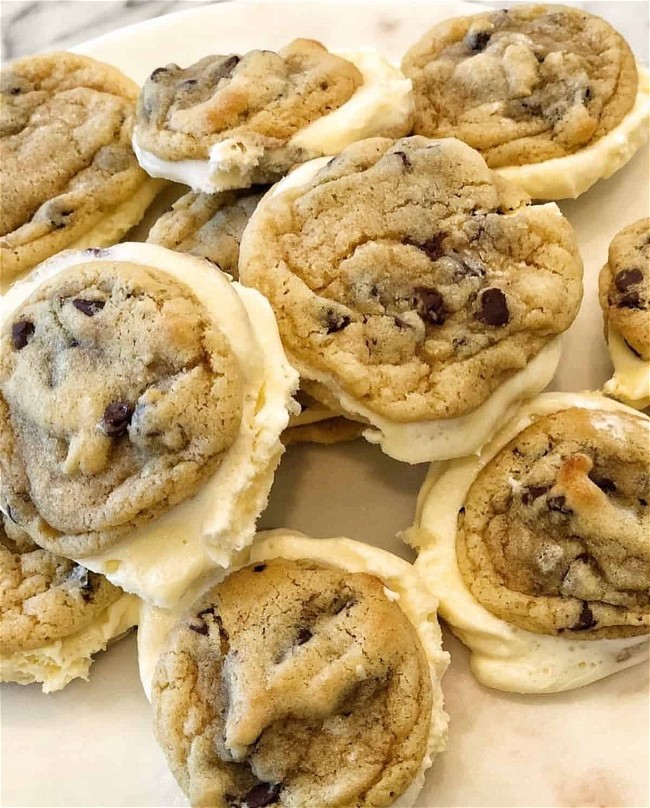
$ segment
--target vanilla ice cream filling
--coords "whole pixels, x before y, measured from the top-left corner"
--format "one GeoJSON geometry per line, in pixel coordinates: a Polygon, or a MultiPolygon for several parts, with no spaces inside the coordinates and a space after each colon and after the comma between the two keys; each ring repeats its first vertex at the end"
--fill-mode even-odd
{"type": "Polygon", "coordinates": [[[608,347],[614,370],[614,376],[603,386],[603,392],[639,409],[643,409],[650,406],[650,362],[636,355],[628,346],[619,332],[610,324],[608,328],[608,347]]]}
{"type": "MultiPolygon", "coordinates": [[[[432,716],[426,751],[417,773],[409,787],[392,805],[396,808],[412,808],[423,785],[426,770],[431,766],[433,758],[445,748],[447,740],[448,718],[443,707],[443,695],[440,682],[449,664],[449,654],[442,649],[442,637],[437,618],[438,600],[431,593],[411,564],[385,550],[346,538],[313,539],[295,531],[280,529],[260,533],[254,544],[245,550],[238,561],[238,567],[278,558],[290,560],[308,559],[353,573],[368,573],[381,579],[385,583],[384,593],[389,600],[396,601],[417,632],[429,664],[432,687],[432,716]]],[[[174,610],[159,609],[149,604],[142,604],[138,634],[138,654],[141,680],[147,697],[151,701],[151,686],[158,659],[165,649],[170,632],[187,609],[201,594],[196,586],[174,610]]],[[[224,570],[217,573],[205,588],[218,584],[230,572],[224,570]]]]}
{"type": "MultiPolygon", "coordinates": [[[[501,690],[522,693],[551,693],[577,688],[644,661],[648,658],[650,639],[646,637],[584,640],[533,633],[502,620],[483,607],[466,586],[457,562],[456,543],[458,513],[473,482],[479,473],[500,450],[537,417],[574,407],[639,414],[633,410],[598,394],[546,393],[523,405],[510,423],[476,456],[432,465],[419,496],[415,527],[406,532],[406,539],[421,550],[414,566],[440,600],[439,614],[450,624],[453,631],[471,650],[471,669],[481,684],[501,690]]],[[[613,419],[603,417],[602,430],[611,431],[613,419]]],[[[650,440],[650,418],[648,424],[650,440]]]]}
{"type": "MultiPolygon", "coordinates": [[[[304,149],[308,156],[337,153],[352,142],[399,128],[407,128],[414,111],[411,81],[379,54],[370,50],[337,54],[356,66],[362,74],[363,83],[347,102],[298,131],[288,142],[288,146],[304,149]]],[[[137,145],[137,125],[133,139],[133,149],[141,166],[150,176],[165,178],[188,185],[195,191],[210,193],[251,186],[253,177],[265,154],[264,148],[250,145],[235,138],[227,138],[210,146],[208,159],[165,160],[137,145]]]]}
{"type": "Polygon", "coordinates": [[[256,291],[231,282],[209,262],[152,244],[125,243],[91,253],[65,252],[43,264],[2,298],[2,313],[5,318],[41,284],[73,266],[93,261],[119,261],[132,262],[160,270],[187,286],[201,302],[208,314],[227,339],[237,359],[244,382],[243,408],[239,434],[217,469],[196,493],[154,520],[136,528],[117,544],[104,552],[75,560],[126,590],[162,606],[171,606],[191,584],[214,568],[215,564],[227,565],[234,554],[253,539],[257,517],[265,506],[276,468],[284,449],[278,437],[287,425],[290,411],[297,407],[291,398],[298,384],[297,372],[287,362],[280,340],[274,315],[266,299],[256,291]]]}
{"type": "Polygon", "coordinates": [[[140,607],[139,599],[131,595],[123,595],[103,611],[92,624],[75,633],[37,648],[0,655],[0,680],[4,682],[16,682],[20,684],[42,683],[43,692],[47,693],[60,690],[75,678],[87,679],[94,654],[105,649],[110,641],[121,636],[138,622],[140,607]]]}
{"type": "Polygon", "coordinates": [[[637,63],[638,77],[638,90],[634,105],[618,125],[597,140],[571,155],[519,166],[510,166],[494,169],[503,177],[519,186],[535,199],[552,199],[577,198],[599,180],[608,178],[625,165],[648,138],[648,124],[650,116],[650,79],[647,69],[637,63]]]}

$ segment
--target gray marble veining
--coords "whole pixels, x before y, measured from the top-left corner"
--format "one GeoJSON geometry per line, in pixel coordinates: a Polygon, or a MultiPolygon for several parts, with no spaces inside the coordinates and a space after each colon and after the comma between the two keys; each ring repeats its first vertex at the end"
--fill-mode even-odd
{"type": "MultiPolygon", "coordinates": [[[[91,38],[137,22],[173,12],[225,0],[0,0],[1,45],[0,54],[3,62],[27,54],[48,50],[69,48],[91,38]]],[[[650,4],[645,0],[573,2],[565,0],[566,4],[576,6],[605,18],[624,35],[641,61],[647,64],[649,59],[650,4]]],[[[476,5],[490,5],[502,7],[517,5],[513,0],[494,0],[490,3],[477,0],[476,5]]],[[[330,0],[331,6],[339,5],[344,10],[345,0],[330,0]]],[[[399,15],[399,2],[395,2],[395,13],[399,15]]]]}

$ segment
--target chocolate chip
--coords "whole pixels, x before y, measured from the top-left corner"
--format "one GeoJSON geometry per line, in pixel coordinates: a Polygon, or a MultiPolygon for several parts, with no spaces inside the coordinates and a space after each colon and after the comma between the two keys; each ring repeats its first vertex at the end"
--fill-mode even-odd
{"type": "Polygon", "coordinates": [[[586,102],[592,99],[592,91],[590,87],[586,87],[583,91],[582,95],[583,99],[583,102],[586,102]]]}
{"type": "Polygon", "coordinates": [[[548,498],[547,503],[547,507],[552,511],[560,513],[564,515],[570,515],[574,512],[566,506],[566,498],[562,495],[552,497],[548,498]]]}
{"type": "Polygon", "coordinates": [[[615,492],[617,488],[616,484],[612,480],[608,478],[599,478],[593,477],[592,480],[598,487],[602,491],[607,494],[615,492]]]}
{"type": "Polygon", "coordinates": [[[618,308],[638,309],[642,308],[639,292],[633,291],[626,294],[620,298],[617,304],[618,308]]]}
{"type": "Polygon", "coordinates": [[[106,301],[75,298],[72,302],[74,307],[88,317],[92,317],[97,313],[103,309],[106,301]]]}
{"type": "Polygon", "coordinates": [[[106,408],[102,417],[99,427],[104,434],[109,437],[118,437],[123,436],[126,432],[134,411],[133,406],[128,402],[123,400],[119,400],[110,403],[106,408]]]}
{"type": "Polygon", "coordinates": [[[410,160],[404,151],[396,151],[392,153],[399,157],[402,162],[405,169],[407,170],[411,169],[412,165],[410,160]]]}
{"type": "Polygon", "coordinates": [[[313,635],[309,629],[305,628],[301,628],[298,633],[297,638],[297,644],[302,645],[309,641],[313,635]]]}
{"type": "Polygon", "coordinates": [[[463,506],[459,509],[458,514],[460,515],[464,515],[466,510],[464,506],[463,506]]]}
{"type": "Polygon", "coordinates": [[[521,496],[522,504],[526,505],[526,506],[550,490],[551,485],[543,485],[541,486],[529,486],[523,490],[521,496]]]}
{"type": "Polygon", "coordinates": [[[89,570],[81,565],[76,565],[71,572],[68,579],[80,590],[84,602],[88,603],[92,601],[94,593],[94,584],[89,570]]]}
{"type": "Polygon", "coordinates": [[[587,602],[583,602],[579,618],[577,623],[571,627],[571,631],[584,631],[593,628],[597,623],[591,610],[587,602]]]}
{"type": "Polygon", "coordinates": [[[209,628],[206,622],[202,620],[194,620],[188,624],[188,629],[189,629],[201,635],[207,635],[209,631],[209,628]]]}
{"type": "Polygon", "coordinates": [[[265,564],[258,564],[253,567],[253,571],[257,573],[263,572],[266,569],[267,565],[265,564]]]}
{"type": "Polygon", "coordinates": [[[448,233],[442,232],[435,235],[423,242],[417,242],[410,240],[407,243],[420,249],[429,257],[431,261],[435,261],[442,257],[445,253],[443,246],[443,242],[448,233]]]}
{"type": "Polygon", "coordinates": [[[250,790],[243,798],[241,805],[247,808],[263,808],[276,802],[282,788],[281,784],[265,783],[259,783],[250,790]]]}
{"type": "Polygon", "coordinates": [[[491,38],[491,34],[486,31],[474,31],[466,37],[466,42],[471,51],[476,53],[484,50],[491,38]]]}
{"type": "Polygon", "coordinates": [[[414,300],[416,309],[421,318],[426,322],[433,325],[440,325],[444,324],[446,318],[444,306],[444,300],[442,295],[437,289],[428,287],[416,287],[414,290],[415,299],[414,300]]]}
{"type": "Polygon", "coordinates": [[[168,69],[164,67],[159,67],[154,70],[150,75],[149,79],[155,83],[160,77],[168,72],[168,69]]]}
{"type": "Polygon", "coordinates": [[[240,57],[234,54],[229,56],[222,65],[223,70],[232,72],[232,70],[236,67],[240,60],[240,57]]]}
{"type": "Polygon", "coordinates": [[[641,283],[643,279],[643,274],[641,269],[635,267],[622,270],[615,276],[614,282],[617,290],[622,293],[627,291],[629,287],[641,283]]]}
{"type": "Polygon", "coordinates": [[[482,294],[480,300],[480,309],[475,315],[478,320],[492,326],[502,326],[508,323],[510,319],[510,313],[507,304],[505,295],[502,290],[495,288],[488,288],[482,294]]]}
{"type": "Polygon", "coordinates": [[[30,320],[22,320],[12,324],[12,335],[13,345],[16,350],[20,350],[26,346],[35,332],[35,326],[30,320]]]}
{"type": "Polygon", "coordinates": [[[646,499],[642,498],[638,498],[639,504],[643,507],[647,507],[648,503],[646,499]]]}
{"type": "Polygon", "coordinates": [[[215,608],[213,605],[202,610],[197,614],[197,618],[200,619],[204,619],[204,617],[208,615],[215,616],[215,608]]]}
{"type": "Polygon", "coordinates": [[[20,88],[16,87],[14,87],[10,89],[9,94],[13,96],[19,95],[21,92],[20,88]]]}
{"type": "Polygon", "coordinates": [[[326,311],[325,318],[325,323],[328,334],[336,333],[346,328],[351,323],[351,319],[349,316],[338,313],[330,309],[326,311]]]}

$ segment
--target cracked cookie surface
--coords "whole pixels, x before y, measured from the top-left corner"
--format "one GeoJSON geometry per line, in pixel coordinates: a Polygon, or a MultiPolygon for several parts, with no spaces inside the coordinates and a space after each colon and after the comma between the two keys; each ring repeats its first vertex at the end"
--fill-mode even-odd
{"type": "Polygon", "coordinates": [[[527,195],[488,169],[480,155],[459,140],[414,137],[393,141],[376,137],[350,145],[302,185],[270,194],[257,208],[243,236],[240,255],[240,279],[263,292],[274,309],[285,348],[305,379],[316,379],[337,395],[335,387],[377,413],[397,421],[451,418],[474,410],[574,320],[582,295],[582,267],[573,230],[554,205],[531,206],[527,195]]]}
{"type": "Polygon", "coordinates": [[[175,628],[159,661],[153,683],[153,700],[156,732],[173,772],[194,805],[227,806],[261,805],[378,806],[391,804],[408,786],[420,766],[426,747],[432,707],[431,680],[426,656],[413,626],[396,603],[387,597],[382,581],[368,574],[344,572],[315,562],[278,559],[252,565],[232,574],[202,598],[175,628]]]}
{"type": "Polygon", "coordinates": [[[195,492],[208,475],[214,471],[238,434],[242,409],[242,381],[237,360],[227,340],[189,289],[165,273],[135,263],[93,260],[90,254],[88,262],[64,271],[38,287],[4,323],[0,369],[0,438],[2,479],[0,486],[3,504],[38,544],[60,555],[80,558],[100,552],[118,541],[126,532],[162,513],[195,492]]]}
{"type": "Polygon", "coordinates": [[[266,153],[260,172],[265,176],[253,177],[253,182],[265,182],[282,173],[301,158],[300,151],[287,145],[292,136],[310,123],[343,105],[363,82],[361,73],[351,62],[329,53],[325,47],[313,40],[297,39],[276,53],[268,50],[251,51],[243,55],[208,56],[184,70],[173,64],[156,69],[145,82],[138,105],[137,145],[164,160],[207,159],[211,146],[225,139],[235,138],[247,147],[263,149],[266,153]]]}
{"type": "Polygon", "coordinates": [[[3,655],[18,651],[30,650],[69,636],[91,624],[100,613],[123,595],[122,591],[107,581],[103,576],[93,573],[81,566],[38,547],[25,532],[16,527],[5,517],[4,524],[0,523],[0,587],[2,607],[0,611],[0,648],[3,655]]]}
{"type": "Polygon", "coordinates": [[[413,80],[416,105],[415,133],[433,137],[458,137],[481,152],[491,167],[522,165],[570,155],[611,131],[633,107],[639,83],[634,56],[623,37],[602,19],[577,9],[562,6],[524,5],[515,8],[448,20],[434,27],[405,55],[401,69],[413,80]]]}
{"type": "Polygon", "coordinates": [[[458,521],[457,558],[466,586],[484,607],[504,620],[530,631],[579,639],[631,636],[650,633],[650,420],[622,412],[573,408],[540,417],[523,430],[484,467],[470,488],[458,521]]]}
{"type": "MultiPolygon", "coordinates": [[[[135,225],[158,188],[139,166],[131,147],[138,87],[115,68],[87,57],[68,53],[55,53],[27,57],[11,63],[1,73],[2,104],[0,114],[2,203],[0,207],[0,245],[4,278],[18,274],[77,241],[139,193],[144,194],[125,215],[128,219],[114,239],[118,240],[130,226],[135,225]]],[[[104,239],[95,246],[106,246],[112,241],[104,239]]]]}
{"type": "Polygon", "coordinates": [[[604,314],[606,328],[610,324],[619,332],[632,352],[642,359],[650,361],[650,219],[646,218],[638,221],[625,228],[616,235],[609,248],[608,262],[602,268],[599,278],[599,292],[600,304],[604,314]]]}
{"type": "Polygon", "coordinates": [[[265,189],[260,188],[241,191],[229,191],[213,194],[190,192],[175,202],[171,210],[159,219],[149,233],[147,241],[178,251],[206,258],[237,280],[238,274],[239,248],[243,232],[265,189]]]}

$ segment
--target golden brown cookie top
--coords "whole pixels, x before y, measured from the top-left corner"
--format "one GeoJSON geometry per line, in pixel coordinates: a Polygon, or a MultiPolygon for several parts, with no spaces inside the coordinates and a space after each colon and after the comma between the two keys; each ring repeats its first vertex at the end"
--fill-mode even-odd
{"type": "Polygon", "coordinates": [[[87,57],[68,53],[53,53],[27,57],[10,63],[1,73],[0,137],[2,145],[0,227],[3,273],[10,274],[22,271],[69,246],[114,208],[129,199],[149,178],[139,167],[131,146],[138,87],[115,68],[87,57]]]}
{"type": "Polygon", "coordinates": [[[521,165],[569,155],[593,142],[612,130],[633,106],[639,85],[634,55],[622,36],[603,20],[581,10],[563,6],[523,5],[512,8],[448,20],[432,28],[404,57],[402,69],[413,80],[416,105],[415,133],[433,137],[458,137],[481,152],[491,167],[521,165]]]}
{"type": "Polygon", "coordinates": [[[207,159],[210,146],[227,138],[236,138],[268,148],[281,148],[300,129],[344,104],[363,82],[361,73],[351,62],[332,54],[322,45],[314,40],[296,39],[279,51],[252,51],[243,55],[209,56],[184,69],[172,64],[156,69],[144,84],[138,106],[137,142],[140,147],[165,160],[207,159]]]}
{"type": "Polygon", "coordinates": [[[468,588],[482,605],[504,620],[533,632],[583,639],[631,636],[650,632],[650,419],[625,412],[573,408],[540,417],[522,431],[483,468],[468,492],[459,520],[457,552],[460,569],[468,588]]]}
{"type": "Polygon", "coordinates": [[[208,259],[237,280],[238,274],[239,247],[244,229],[265,190],[258,187],[239,191],[228,191],[212,194],[189,192],[176,201],[171,210],[158,219],[148,235],[147,241],[178,251],[208,259]]]}
{"type": "Polygon", "coordinates": [[[420,766],[426,748],[432,705],[431,680],[426,656],[412,624],[374,576],[331,568],[315,562],[278,559],[250,566],[232,574],[208,593],[176,627],[159,661],[152,688],[156,733],[173,771],[193,805],[228,806],[279,805],[388,805],[407,788],[420,766]]]}
{"type": "Polygon", "coordinates": [[[645,360],[650,360],[650,219],[646,218],[638,221],[625,228],[616,235],[609,248],[608,262],[602,268],[599,278],[599,297],[606,324],[610,324],[621,334],[631,351],[645,360]]]}
{"type": "Polygon", "coordinates": [[[291,174],[284,189],[268,195],[258,207],[245,232],[240,255],[240,278],[264,293],[274,309],[285,348],[303,376],[332,384],[377,414],[402,422],[456,417],[479,407],[498,386],[519,370],[574,319],[581,297],[582,267],[573,230],[554,205],[531,206],[529,197],[489,169],[480,155],[459,140],[413,137],[394,141],[377,138],[353,143],[302,185],[291,187],[291,174]]]}
{"type": "Polygon", "coordinates": [[[78,559],[104,550],[137,525],[152,519],[195,492],[207,476],[214,471],[238,434],[242,407],[242,384],[238,363],[227,340],[190,289],[163,272],[133,263],[92,259],[92,249],[86,262],[64,271],[38,286],[22,305],[5,318],[1,341],[0,396],[1,497],[23,527],[43,548],[78,559]]]}
{"type": "Polygon", "coordinates": [[[0,590],[2,607],[0,611],[0,649],[3,654],[34,649],[73,634],[91,624],[100,613],[124,593],[101,576],[91,572],[82,566],[54,555],[34,544],[28,535],[5,517],[4,524],[0,520],[0,590]]]}

